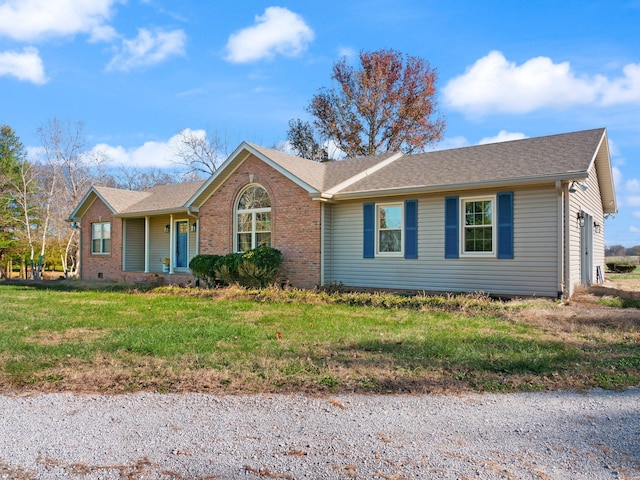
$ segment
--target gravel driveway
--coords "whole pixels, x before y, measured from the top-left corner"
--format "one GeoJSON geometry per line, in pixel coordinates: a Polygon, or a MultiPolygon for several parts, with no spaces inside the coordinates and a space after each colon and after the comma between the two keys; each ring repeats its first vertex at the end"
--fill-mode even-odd
{"type": "Polygon", "coordinates": [[[640,478],[640,388],[620,392],[593,391],[585,394],[571,392],[530,394],[442,396],[381,396],[349,395],[326,398],[269,395],[257,396],[166,395],[145,393],[115,396],[52,394],[18,397],[0,396],[0,478],[37,479],[79,478],[96,479],[268,478],[361,479],[474,478],[603,479],[640,478]]]}

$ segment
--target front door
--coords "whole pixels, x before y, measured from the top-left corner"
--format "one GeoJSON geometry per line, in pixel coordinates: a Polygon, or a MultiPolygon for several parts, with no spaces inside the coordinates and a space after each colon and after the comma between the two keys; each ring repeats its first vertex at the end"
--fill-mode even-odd
{"type": "Polygon", "coordinates": [[[188,221],[180,221],[176,223],[176,235],[175,268],[186,268],[188,265],[188,221]]]}
{"type": "Polygon", "coordinates": [[[587,213],[583,213],[584,217],[584,224],[581,228],[580,243],[581,241],[581,283],[584,285],[591,285],[593,282],[593,257],[592,253],[593,247],[593,217],[587,213]]]}

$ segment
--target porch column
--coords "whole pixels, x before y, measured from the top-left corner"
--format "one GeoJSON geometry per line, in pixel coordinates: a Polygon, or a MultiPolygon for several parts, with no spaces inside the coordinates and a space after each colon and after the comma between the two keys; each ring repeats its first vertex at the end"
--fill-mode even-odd
{"type": "Polygon", "coordinates": [[[174,273],[175,245],[175,231],[174,218],[172,213],[170,216],[170,253],[169,251],[170,264],[169,273],[172,274],[174,273]]]}
{"type": "Polygon", "coordinates": [[[144,269],[144,273],[149,273],[149,253],[150,233],[149,216],[145,216],[145,241],[144,252],[145,258],[144,269]]]}

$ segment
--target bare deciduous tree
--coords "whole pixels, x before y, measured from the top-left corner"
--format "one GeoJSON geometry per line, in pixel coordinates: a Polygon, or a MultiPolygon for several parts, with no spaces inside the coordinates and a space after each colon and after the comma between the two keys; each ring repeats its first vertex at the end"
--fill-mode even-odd
{"type": "Polygon", "coordinates": [[[174,152],[178,159],[175,163],[179,165],[187,168],[187,173],[194,172],[200,175],[211,176],[228,155],[229,141],[226,134],[221,135],[217,132],[212,133],[208,131],[199,130],[184,129],[178,135],[177,141],[174,147],[174,152]]]}

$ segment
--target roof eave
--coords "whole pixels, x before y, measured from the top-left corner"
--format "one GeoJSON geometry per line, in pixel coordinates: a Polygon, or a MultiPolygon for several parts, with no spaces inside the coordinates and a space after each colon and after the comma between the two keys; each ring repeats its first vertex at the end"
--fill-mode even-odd
{"type": "Polygon", "coordinates": [[[198,213],[198,208],[196,207],[182,206],[177,208],[169,208],[165,209],[153,210],[130,212],[125,212],[113,215],[114,217],[119,218],[134,218],[150,216],[157,216],[173,214],[186,213],[198,213]]]}
{"type": "Polygon", "coordinates": [[[581,172],[569,172],[565,174],[548,176],[526,177],[515,179],[510,179],[491,181],[453,184],[430,186],[416,186],[368,191],[341,193],[330,196],[323,194],[323,200],[340,200],[389,196],[407,195],[421,193],[432,193],[448,191],[475,190],[489,188],[504,188],[517,185],[520,186],[553,183],[558,180],[561,181],[578,181],[585,180],[588,175],[586,171],[581,172]]]}

